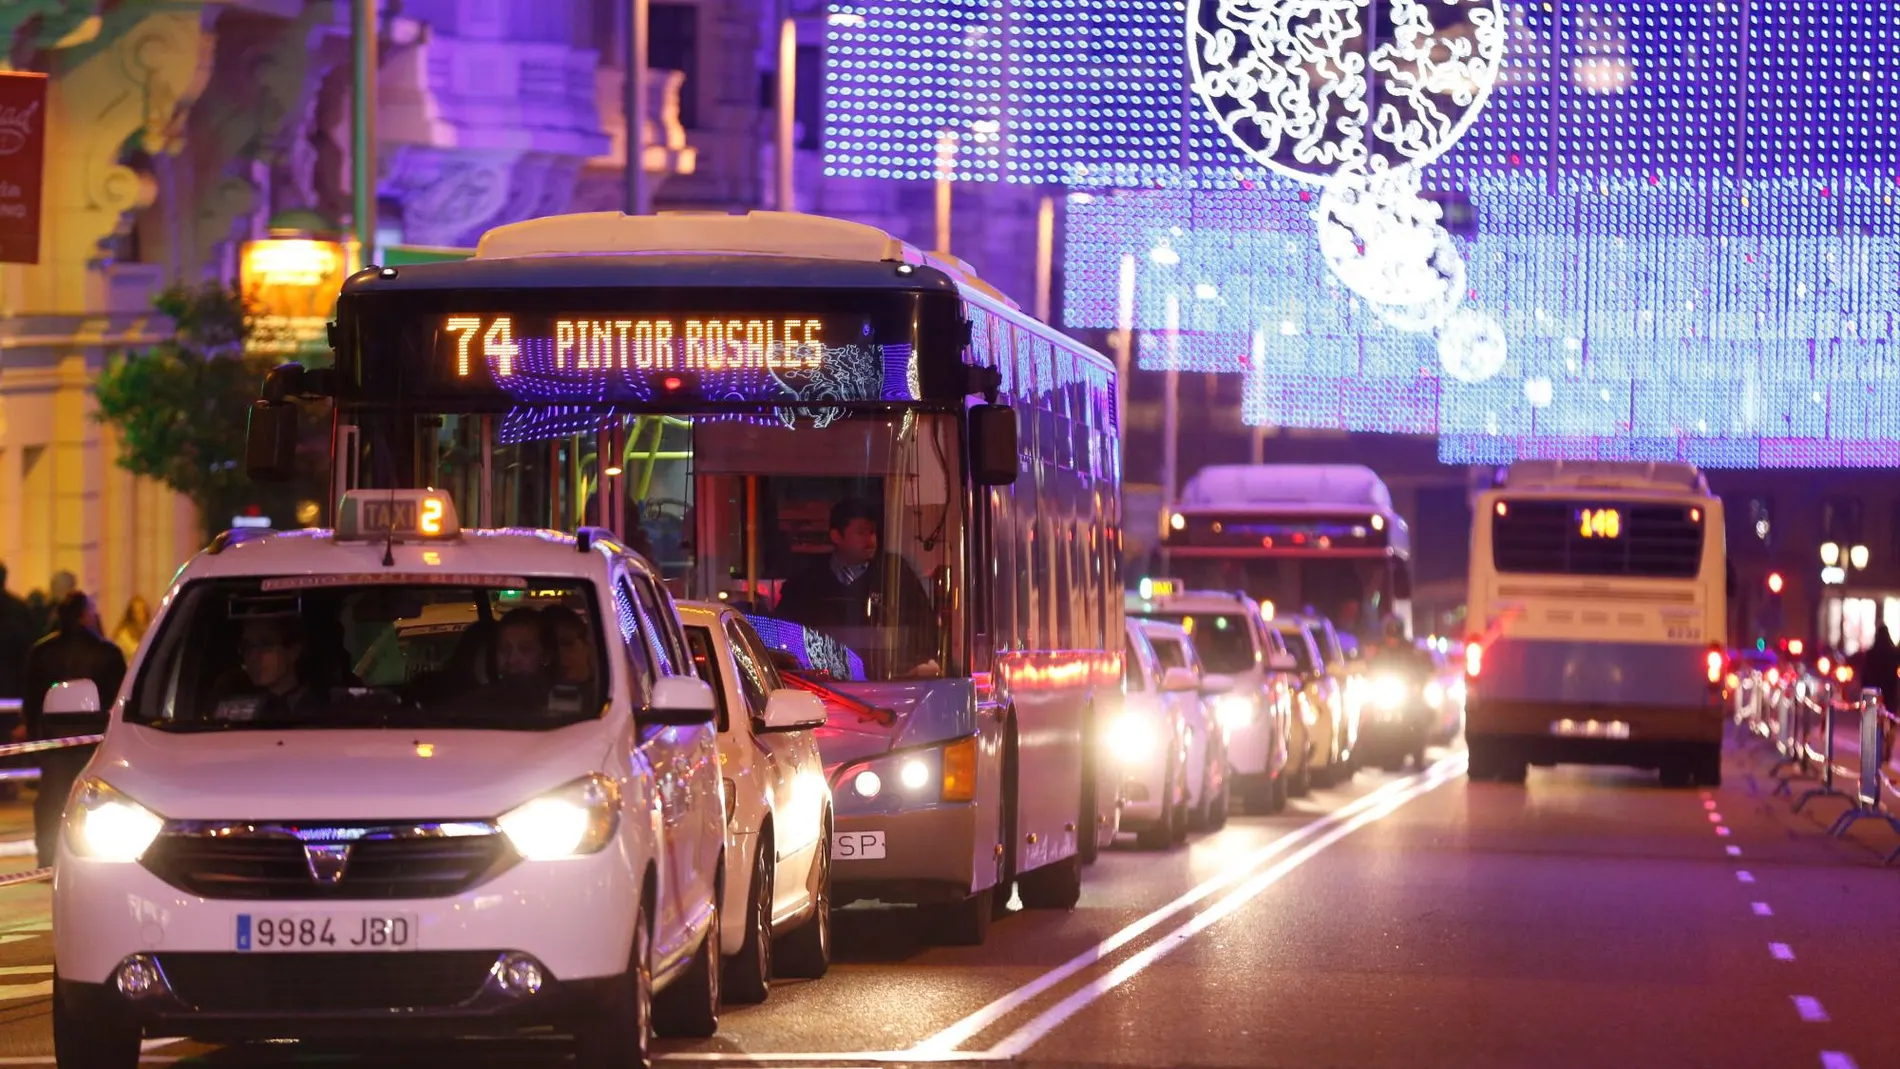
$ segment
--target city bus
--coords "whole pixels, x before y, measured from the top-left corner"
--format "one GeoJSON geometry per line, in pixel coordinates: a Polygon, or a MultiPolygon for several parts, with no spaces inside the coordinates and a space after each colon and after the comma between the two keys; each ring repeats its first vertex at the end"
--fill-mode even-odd
{"type": "Polygon", "coordinates": [[[346,281],[333,330],[335,369],[277,368],[251,414],[248,466],[261,478],[290,470],[298,398],[331,398],[335,489],[430,486],[449,490],[481,527],[603,528],[654,561],[677,596],[729,603],[748,615],[790,683],[820,692],[833,712],[820,737],[834,813],[830,900],[919,904],[927,927],[945,942],[980,942],[1014,890],[1028,908],[1073,906],[1084,865],[1113,833],[1116,785],[1097,775],[1091,724],[1119,694],[1122,629],[1119,436],[1114,363],[1021,311],[959,262],[922,252],[872,227],[814,216],[756,211],[748,215],[595,213],[543,218],[489,230],[470,260],[367,269],[346,281]]]}
{"type": "Polygon", "coordinates": [[[1467,609],[1474,632],[1466,641],[1466,726],[1471,778],[1522,782],[1527,764],[1588,763],[1657,768],[1668,785],[1720,784],[1729,584],[1722,505],[1694,466],[1666,463],[1524,462],[1511,465],[1475,502],[1467,609]]]}
{"type": "Polygon", "coordinates": [[[1368,467],[1349,465],[1257,464],[1208,466],[1194,475],[1168,509],[1162,544],[1162,572],[1195,589],[1239,590],[1288,612],[1310,609],[1350,634],[1377,637],[1381,619],[1390,615],[1410,625],[1411,573],[1409,532],[1383,481],[1368,467]]]}

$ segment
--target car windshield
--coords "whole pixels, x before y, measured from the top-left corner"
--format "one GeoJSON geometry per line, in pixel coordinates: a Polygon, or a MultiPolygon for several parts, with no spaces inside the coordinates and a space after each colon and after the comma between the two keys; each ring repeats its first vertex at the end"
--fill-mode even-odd
{"type": "Polygon", "coordinates": [[[505,580],[493,586],[363,581],[359,575],[200,581],[186,587],[165,620],[132,692],[127,721],[174,731],[352,728],[445,728],[543,730],[600,717],[606,695],[602,638],[591,584],[569,580],[505,580]]]}
{"type": "Polygon", "coordinates": [[[1251,670],[1256,662],[1256,652],[1248,629],[1246,617],[1238,613],[1174,613],[1156,611],[1139,615],[1182,626],[1195,642],[1205,670],[1216,674],[1233,674],[1251,670]]]}
{"type": "Polygon", "coordinates": [[[1156,652],[1158,662],[1163,669],[1184,668],[1188,666],[1182,647],[1178,642],[1168,638],[1151,638],[1151,642],[1156,652]]]}

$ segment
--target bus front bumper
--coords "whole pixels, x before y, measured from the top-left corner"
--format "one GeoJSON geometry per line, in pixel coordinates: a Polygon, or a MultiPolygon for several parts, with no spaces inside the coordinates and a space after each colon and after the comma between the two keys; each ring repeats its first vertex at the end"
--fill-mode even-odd
{"type": "MultiPolygon", "coordinates": [[[[979,808],[973,804],[938,804],[929,806],[868,814],[836,813],[833,840],[832,878],[834,901],[841,906],[857,901],[922,904],[960,901],[993,882],[994,866],[983,869],[983,883],[979,885],[974,861],[978,848],[979,808]]],[[[994,853],[996,821],[992,813],[983,847],[994,853]]]]}

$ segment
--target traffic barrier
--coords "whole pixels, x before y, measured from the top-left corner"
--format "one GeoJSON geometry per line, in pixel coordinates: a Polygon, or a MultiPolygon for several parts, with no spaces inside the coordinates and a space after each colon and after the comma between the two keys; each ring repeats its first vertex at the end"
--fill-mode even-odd
{"type": "Polygon", "coordinates": [[[1819,785],[1807,791],[1794,803],[1793,812],[1800,812],[1809,801],[1824,797],[1832,797],[1852,801],[1854,797],[1836,787],[1836,774],[1847,770],[1837,767],[1835,760],[1836,714],[1856,707],[1839,701],[1833,692],[1833,685],[1824,682],[1820,700],[1816,703],[1822,724],[1822,742],[1818,757],[1821,770],[1819,785]]]}
{"type": "Polygon", "coordinates": [[[1776,702],[1779,714],[1775,730],[1775,750],[1781,756],[1770,769],[1769,775],[1779,780],[1775,791],[1776,795],[1791,794],[1793,779],[1807,774],[1810,770],[1810,756],[1807,741],[1809,730],[1809,715],[1812,704],[1808,694],[1797,685],[1792,694],[1784,690],[1776,702]],[[1791,770],[1788,776],[1779,775],[1785,769],[1791,770]]]}
{"type": "MultiPolygon", "coordinates": [[[[49,740],[0,744],[0,761],[55,750],[95,745],[103,740],[103,735],[96,734],[49,740]]],[[[15,873],[0,875],[0,887],[50,880],[53,874],[51,866],[15,873]]],[[[16,700],[0,700],[0,717],[9,714],[17,718],[21,711],[21,701],[16,700]]],[[[7,778],[27,778],[17,774],[7,778]]],[[[33,775],[38,776],[35,768],[33,775]]]]}
{"type": "MultiPolygon", "coordinates": [[[[1900,818],[1886,804],[1895,789],[1887,780],[1883,765],[1887,739],[1894,726],[1894,717],[1884,707],[1877,689],[1863,689],[1860,708],[1860,767],[1852,807],[1840,816],[1829,830],[1832,835],[1841,836],[1861,821],[1871,819],[1885,821],[1895,833],[1900,833],[1900,818]]],[[[1886,857],[1887,865],[1900,859],[1900,847],[1886,857]]]]}

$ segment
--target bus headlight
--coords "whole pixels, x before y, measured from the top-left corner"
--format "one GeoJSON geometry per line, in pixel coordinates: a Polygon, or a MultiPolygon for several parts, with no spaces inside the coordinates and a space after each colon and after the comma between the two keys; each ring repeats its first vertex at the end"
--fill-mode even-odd
{"type": "Polygon", "coordinates": [[[1250,726],[1255,721],[1257,714],[1256,702],[1250,697],[1239,694],[1228,693],[1217,695],[1211,703],[1217,721],[1222,728],[1231,731],[1250,726]]]}
{"type": "Polygon", "coordinates": [[[1120,763],[1127,765],[1138,765],[1150,759],[1156,751],[1157,735],[1156,726],[1151,718],[1133,713],[1125,713],[1110,722],[1104,741],[1111,756],[1120,763]]]}
{"type": "Polygon", "coordinates": [[[99,861],[128,863],[138,861],[163,829],[164,819],[102,780],[89,777],[74,795],[66,826],[68,847],[79,856],[99,861]]]}

